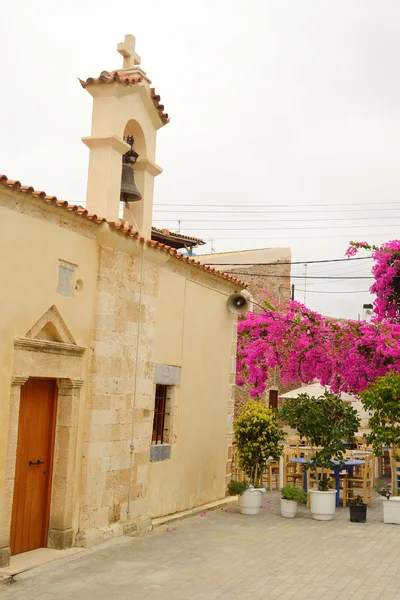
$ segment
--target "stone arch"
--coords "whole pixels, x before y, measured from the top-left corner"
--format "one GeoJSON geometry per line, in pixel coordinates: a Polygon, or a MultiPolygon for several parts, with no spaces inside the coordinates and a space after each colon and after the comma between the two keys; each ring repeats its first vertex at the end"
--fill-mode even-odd
{"type": "Polygon", "coordinates": [[[147,152],[146,141],[144,133],[142,128],[138,122],[134,119],[130,119],[125,126],[124,133],[124,137],[129,135],[134,137],[135,143],[135,149],[139,156],[139,160],[147,159],[147,152]]]}

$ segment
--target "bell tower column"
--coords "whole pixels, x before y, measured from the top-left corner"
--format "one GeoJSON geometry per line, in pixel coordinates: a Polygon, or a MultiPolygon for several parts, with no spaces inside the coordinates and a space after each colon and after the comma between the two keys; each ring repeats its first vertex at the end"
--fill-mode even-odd
{"type": "Polygon", "coordinates": [[[117,46],[118,51],[123,57],[123,68],[115,71],[103,71],[98,78],[89,78],[79,83],[93,96],[92,135],[81,139],[90,150],[87,192],[87,210],[111,221],[119,221],[119,215],[123,212],[123,219],[138,229],[141,235],[149,239],[151,235],[154,182],[154,177],[163,171],[155,162],[157,130],[168,122],[169,118],[160,102],[160,98],[150,86],[151,82],[140,66],[140,58],[135,51],[135,37],[127,34],[124,41],[117,46]],[[122,158],[131,148],[128,138],[133,141],[138,157],[133,165],[134,182],[140,195],[121,194],[122,158]]]}
{"type": "Polygon", "coordinates": [[[92,136],[81,139],[87,145],[90,150],[86,208],[91,213],[105,218],[109,221],[119,221],[119,203],[121,183],[122,161],[122,155],[130,149],[129,145],[122,139],[115,135],[113,136],[92,136]]]}

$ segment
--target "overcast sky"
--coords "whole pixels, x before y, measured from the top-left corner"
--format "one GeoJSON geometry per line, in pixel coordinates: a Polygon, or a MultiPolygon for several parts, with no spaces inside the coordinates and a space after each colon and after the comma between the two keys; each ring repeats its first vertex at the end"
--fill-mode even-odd
{"type": "MultiPolygon", "coordinates": [[[[156,181],[154,223],[210,240],[204,250],[224,251],[261,247],[290,246],[294,262],[343,257],[350,238],[378,243],[399,237],[400,91],[398,60],[400,53],[400,2],[396,0],[205,0],[198,2],[179,0],[124,2],[73,0],[62,3],[46,0],[5,0],[0,27],[2,67],[0,172],[67,200],[81,204],[85,202],[88,150],[79,139],[90,134],[91,98],[76,81],[123,65],[115,46],[128,32],[136,35],[136,49],[172,121],[158,133],[157,162],[165,171],[156,181]]],[[[332,316],[356,318],[369,300],[369,279],[324,280],[308,279],[306,305],[332,316]]],[[[307,267],[309,276],[368,277],[370,260],[307,267]]],[[[296,298],[304,300],[305,281],[295,278],[296,298]]],[[[304,275],[304,266],[298,265],[292,268],[293,275],[304,275]]]]}

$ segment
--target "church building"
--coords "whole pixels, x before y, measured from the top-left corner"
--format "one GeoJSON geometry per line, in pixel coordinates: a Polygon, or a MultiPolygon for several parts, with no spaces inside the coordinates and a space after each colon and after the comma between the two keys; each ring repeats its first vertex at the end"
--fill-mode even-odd
{"type": "Polygon", "coordinates": [[[86,206],[73,205],[0,174],[1,283],[0,320],[0,567],[9,564],[10,556],[42,547],[65,548],[77,545],[88,547],[115,536],[149,530],[153,519],[224,498],[231,467],[237,320],[231,297],[246,286],[237,278],[191,258],[191,249],[202,240],[151,227],[154,180],[162,171],[156,163],[156,132],[170,121],[135,52],[135,38],[129,34],[117,49],[123,57],[123,68],[79,81],[93,99],[92,133],[82,140],[90,150],[86,206]]]}

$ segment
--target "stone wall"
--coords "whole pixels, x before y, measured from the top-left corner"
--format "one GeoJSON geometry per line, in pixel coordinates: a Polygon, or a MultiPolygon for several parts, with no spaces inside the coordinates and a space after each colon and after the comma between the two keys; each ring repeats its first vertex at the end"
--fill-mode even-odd
{"type": "Polygon", "coordinates": [[[139,369],[135,401],[134,401],[141,263],[141,259],[113,249],[100,247],[97,296],[95,310],[95,321],[89,379],[90,383],[89,389],[83,458],[83,469],[79,542],[86,547],[121,532],[121,522],[125,522],[125,531],[149,526],[150,522],[146,508],[147,476],[153,417],[153,388],[155,321],[158,286],[158,266],[144,261],[144,283],[142,291],[142,312],[139,333],[139,369]],[[132,417],[134,421],[133,436],[134,454],[131,467],[131,451],[132,417]],[[130,487],[130,506],[127,512],[128,491],[130,487]]]}

